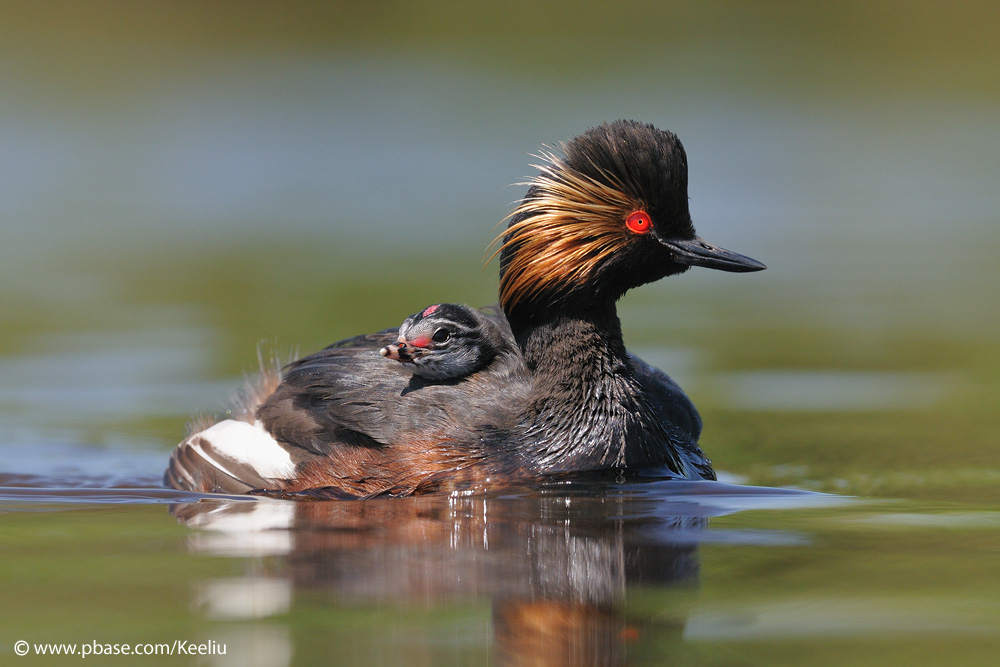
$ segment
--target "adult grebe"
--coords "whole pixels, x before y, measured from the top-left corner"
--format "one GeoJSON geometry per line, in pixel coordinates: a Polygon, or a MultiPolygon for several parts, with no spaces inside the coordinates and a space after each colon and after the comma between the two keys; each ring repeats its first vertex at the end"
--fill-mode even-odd
{"type": "Polygon", "coordinates": [[[265,379],[234,417],[189,435],[173,453],[164,480],[171,487],[206,492],[264,492],[352,497],[479,488],[557,474],[634,469],[653,466],[684,479],[715,479],[711,464],[697,444],[702,422],[689,398],[667,375],[626,352],[614,304],[629,289],[698,266],[737,272],[764,270],[762,263],[709,244],[696,236],[688,210],[686,154],[675,134],[633,121],[618,121],[594,127],[563,146],[563,157],[547,153],[525,196],[512,214],[500,245],[499,326],[517,344],[513,354],[501,354],[462,378],[443,380],[426,379],[380,357],[379,350],[398,341],[393,330],[348,339],[287,365],[278,376],[265,379]]]}

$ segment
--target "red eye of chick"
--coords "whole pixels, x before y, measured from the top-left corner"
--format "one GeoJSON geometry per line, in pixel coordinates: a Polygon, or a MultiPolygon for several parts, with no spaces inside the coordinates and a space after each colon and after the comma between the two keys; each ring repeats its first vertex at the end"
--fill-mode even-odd
{"type": "Polygon", "coordinates": [[[633,233],[642,234],[648,233],[652,227],[652,220],[648,213],[642,210],[631,213],[628,217],[625,222],[628,229],[633,233]]]}

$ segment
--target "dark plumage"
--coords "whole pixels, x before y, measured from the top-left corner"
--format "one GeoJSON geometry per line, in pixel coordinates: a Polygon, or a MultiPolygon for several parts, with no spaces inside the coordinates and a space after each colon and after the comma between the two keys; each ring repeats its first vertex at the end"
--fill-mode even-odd
{"type": "Polygon", "coordinates": [[[595,127],[563,146],[564,158],[548,154],[499,242],[501,312],[484,312],[509,346],[463,376],[424,378],[382,358],[377,352],[399,342],[393,330],[347,339],[286,366],[279,383],[242,425],[222,423],[188,437],[173,455],[165,480],[174,487],[203,491],[247,492],[260,487],[271,492],[354,497],[474,488],[546,475],[656,467],[683,478],[715,478],[710,463],[697,444],[702,422],[690,400],[669,377],[626,352],[615,307],[616,300],[630,288],[700,265],[731,271],[759,271],[763,264],[706,243],[695,235],[688,210],[686,154],[675,135],[631,120],[595,127]]]}

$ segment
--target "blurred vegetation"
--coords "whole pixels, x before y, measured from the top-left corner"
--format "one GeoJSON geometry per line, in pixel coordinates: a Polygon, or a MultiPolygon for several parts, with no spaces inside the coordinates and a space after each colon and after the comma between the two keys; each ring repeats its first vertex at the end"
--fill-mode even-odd
{"type": "Polygon", "coordinates": [[[836,89],[875,89],[881,94],[932,89],[945,96],[958,95],[995,100],[1000,93],[1000,71],[988,55],[995,52],[1000,14],[996,3],[979,0],[955,5],[932,0],[867,2],[852,0],[825,3],[753,2],[717,2],[633,0],[610,7],[601,3],[515,1],[472,5],[458,1],[418,2],[391,0],[373,5],[344,2],[170,2],[165,0],[139,3],[107,1],[47,4],[3,2],[4,21],[0,29],[0,53],[15,53],[25,76],[52,78],[71,88],[78,85],[89,99],[115,100],[154,71],[161,76],[196,67],[205,54],[224,54],[231,58],[252,57],[262,52],[305,54],[329,52],[386,57],[414,51],[495,71],[540,78],[581,77],[628,68],[634,63],[684,72],[730,87],[770,85],[802,94],[830,95],[836,89]]]}

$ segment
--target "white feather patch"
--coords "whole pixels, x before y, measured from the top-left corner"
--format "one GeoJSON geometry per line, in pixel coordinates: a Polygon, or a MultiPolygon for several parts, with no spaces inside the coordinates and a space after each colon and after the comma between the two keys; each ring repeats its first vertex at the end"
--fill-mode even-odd
{"type": "Polygon", "coordinates": [[[241,475],[232,471],[236,468],[242,466],[250,467],[261,477],[268,479],[287,479],[294,476],[295,466],[288,451],[272,438],[258,421],[253,424],[235,420],[224,420],[199,433],[188,439],[190,446],[202,456],[207,462],[228,475],[241,480],[241,475]]]}

